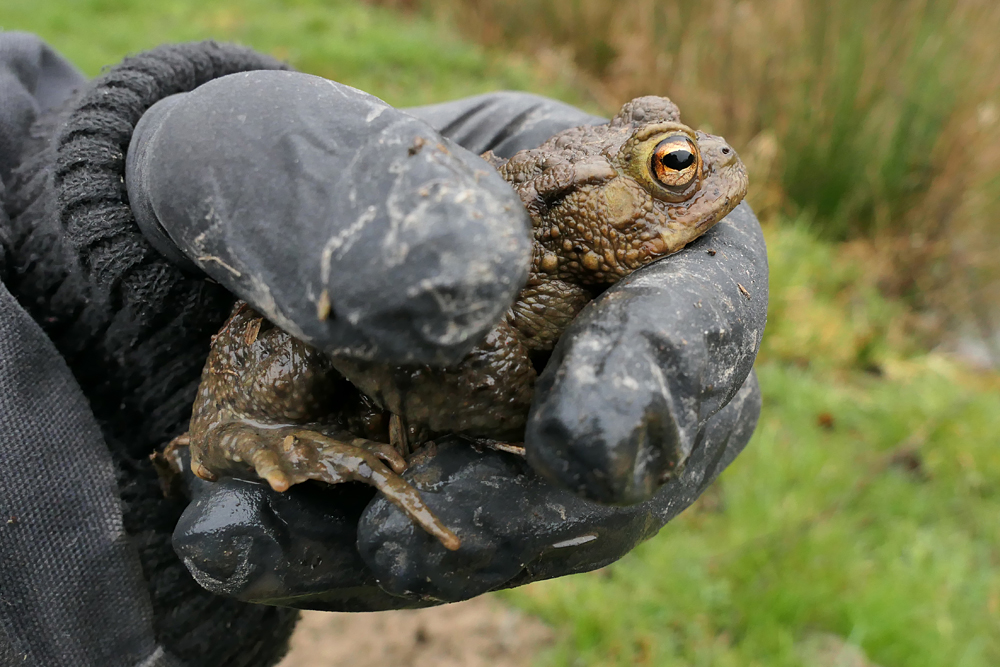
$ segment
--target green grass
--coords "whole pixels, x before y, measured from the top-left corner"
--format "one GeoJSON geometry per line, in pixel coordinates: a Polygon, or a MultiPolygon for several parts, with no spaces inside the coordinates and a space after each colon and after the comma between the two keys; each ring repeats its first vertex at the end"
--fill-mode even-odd
{"type": "MultiPolygon", "coordinates": [[[[430,21],[347,0],[163,0],[148,3],[137,0],[4,0],[0,7],[0,27],[7,30],[23,30],[38,33],[90,76],[129,54],[164,43],[206,39],[241,42],[293,64],[298,69],[346,83],[376,95],[397,106],[416,105],[505,88],[523,89],[542,88],[529,67],[509,59],[499,58],[459,38],[454,32],[430,21]]],[[[556,84],[554,95],[571,96],[570,88],[556,84]]]]}
{"type": "MultiPolygon", "coordinates": [[[[932,180],[941,177],[939,146],[945,142],[949,122],[958,115],[969,91],[970,68],[962,68],[962,38],[949,19],[956,3],[948,1],[904,3],[873,3],[866,0],[812,0],[807,32],[812,35],[805,60],[812,76],[796,82],[789,92],[796,110],[786,121],[782,142],[786,156],[782,179],[786,193],[799,209],[815,214],[824,235],[838,240],[857,235],[872,235],[881,226],[904,227],[914,201],[928,191],[932,180]],[[882,32],[882,39],[873,39],[875,32],[882,32]]],[[[782,123],[779,112],[763,123],[770,126],[782,123]]]]}
{"type": "MultiPolygon", "coordinates": [[[[758,367],[766,404],[752,444],[701,501],[625,559],[599,572],[542,583],[502,595],[509,602],[538,614],[558,629],[560,643],[538,661],[545,665],[746,665],[823,667],[805,658],[804,648],[817,633],[832,633],[863,648],[881,667],[994,666],[1000,659],[1000,378],[966,372],[943,357],[922,353],[900,327],[904,306],[884,299],[870,283],[863,260],[850,259],[841,247],[819,240],[815,226],[804,218],[767,226],[772,272],[771,315],[758,367]]],[[[91,75],[129,53],[164,42],[209,38],[239,41],[290,61],[299,68],[360,87],[398,105],[417,104],[501,88],[528,88],[579,102],[586,93],[539,77],[544,68],[466,43],[451,29],[420,18],[345,0],[215,2],[178,0],[144,3],[115,0],[5,0],[0,7],[0,26],[38,32],[91,75]]]]}

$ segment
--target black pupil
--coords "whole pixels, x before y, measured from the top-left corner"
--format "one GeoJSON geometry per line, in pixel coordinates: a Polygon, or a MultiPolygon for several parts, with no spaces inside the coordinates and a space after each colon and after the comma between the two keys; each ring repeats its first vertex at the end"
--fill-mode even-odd
{"type": "Polygon", "coordinates": [[[661,162],[665,167],[676,171],[680,171],[690,166],[694,163],[695,157],[693,153],[687,150],[679,149],[671,152],[665,155],[661,158],[661,162]]]}

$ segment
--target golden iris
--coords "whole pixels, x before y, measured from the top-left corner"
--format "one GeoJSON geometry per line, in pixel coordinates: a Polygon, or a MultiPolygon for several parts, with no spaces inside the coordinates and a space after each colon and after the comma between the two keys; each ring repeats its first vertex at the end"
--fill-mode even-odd
{"type": "Polygon", "coordinates": [[[658,144],[654,150],[651,160],[651,170],[656,180],[663,186],[672,190],[685,187],[691,183],[697,175],[698,167],[698,157],[697,148],[689,138],[683,135],[678,134],[667,137],[658,144]]]}

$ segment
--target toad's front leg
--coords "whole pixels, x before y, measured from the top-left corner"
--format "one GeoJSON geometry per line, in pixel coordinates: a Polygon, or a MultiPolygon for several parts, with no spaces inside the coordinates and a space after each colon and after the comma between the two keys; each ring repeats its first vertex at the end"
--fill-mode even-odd
{"type": "Polygon", "coordinates": [[[321,432],[297,425],[270,427],[237,420],[217,424],[199,437],[192,437],[190,441],[192,468],[199,477],[212,480],[221,475],[239,476],[251,473],[268,482],[275,491],[283,492],[293,485],[312,479],[334,484],[352,481],[362,482],[375,487],[417,524],[452,551],[460,547],[459,538],[440,522],[422,500],[418,491],[399,475],[406,467],[406,462],[391,445],[353,436],[346,432],[332,432],[326,428],[321,432]]]}
{"type": "Polygon", "coordinates": [[[213,341],[194,405],[187,439],[190,443],[192,470],[206,480],[225,475],[259,476],[280,492],[309,478],[326,482],[360,481],[376,487],[419,525],[450,549],[458,549],[459,539],[432,514],[416,490],[398,475],[407,467],[404,458],[393,446],[376,440],[385,438],[382,410],[372,405],[332,368],[326,356],[266,321],[247,304],[239,304],[213,341]]]}

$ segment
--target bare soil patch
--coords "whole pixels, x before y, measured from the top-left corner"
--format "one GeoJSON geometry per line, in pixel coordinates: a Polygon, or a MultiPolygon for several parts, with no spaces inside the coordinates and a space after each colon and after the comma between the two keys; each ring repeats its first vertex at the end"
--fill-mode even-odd
{"type": "Polygon", "coordinates": [[[346,665],[353,667],[517,667],[531,665],[537,654],[553,641],[553,631],[538,619],[508,607],[491,598],[478,598],[469,601],[427,609],[356,614],[319,612],[304,612],[292,638],[292,649],[278,667],[328,667],[346,665]]]}

